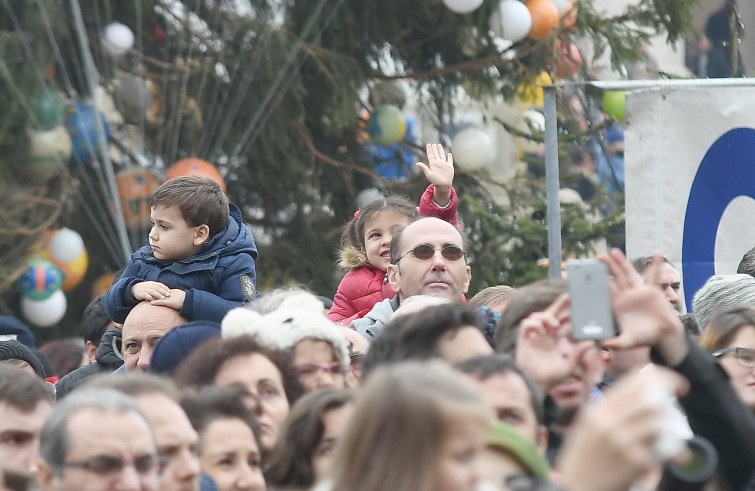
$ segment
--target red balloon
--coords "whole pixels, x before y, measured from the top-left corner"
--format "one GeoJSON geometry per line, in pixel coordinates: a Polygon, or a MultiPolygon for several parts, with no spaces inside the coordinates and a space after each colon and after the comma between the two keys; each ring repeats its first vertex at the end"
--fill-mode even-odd
{"type": "Polygon", "coordinates": [[[226,185],[219,171],[213,164],[201,159],[191,157],[179,161],[173,164],[167,171],[165,178],[166,181],[174,177],[189,175],[199,175],[208,177],[217,182],[224,193],[226,190],[226,185]]]}

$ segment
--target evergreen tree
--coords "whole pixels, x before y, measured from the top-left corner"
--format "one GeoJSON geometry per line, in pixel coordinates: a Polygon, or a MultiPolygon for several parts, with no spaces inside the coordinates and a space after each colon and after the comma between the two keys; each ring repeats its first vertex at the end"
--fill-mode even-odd
{"type": "MultiPolygon", "coordinates": [[[[371,186],[417,199],[425,185],[421,176],[398,182],[380,178],[363,143],[364,109],[372,109],[372,103],[397,100],[387,81],[404,80],[446,144],[456,119],[459,94],[467,93],[485,104],[504,99],[512,102],[546,70],[556,79],[559,61],[568,56],[559,47],[576,39],[590,44],[596,57],[609,48],[615,69],[636,59],[650,36],[663,33],[672,44],[691,26],[694,3],[688,0],[641,0],[618,16],[608,18],[597,12],[591,0],[577,0],[575,25],[563,25],[544,39],[502,44],[489,26],[500,1],[487,0],[471,14],[454,14],[440,0],[183,0],[147,0],[141,1],[79,0],[88,48],[78,34],[74,2],[5,0],[0,5],[0,95],[6,106],[0,117],[0,184],[39,201],[40,206],[15,207],[11,192],[3,192],[0,207],[13,213],[0,214],[0,266],[1,310],[15,311],[18,297],[15,285],[27,248],[51,223],[80,231],[90,253],[90,270],[83,284],[69,294],[69,309],[63,331],[73,332],[89,297],[89,285],[100,273],[122,267],[129,251],[118,239],[111,191],[102,177],[103,156],[86,165],[67,164],[39,177],[18,174],[28,168],[28,128],[39,126],[40,114],[32,102],[42,94],[59,93],[69,102],[92,100],[83,53],[91,49],[97,74],[124,121],[110,125],[112,162],[116,173],[128,168],[150,168],[160,172],[180,158],[197,157],[214,163],[223,173],[231,200],[241,207],[260,244],[259,289],[295,282],[329,297],[340,278],[335,268],[339,230],[355,212],[357,193],[371,186]],[[110,56],[102,38],[104,28],[117,20],[135,34],[134,48],[122,56],[110,56]]],[[[513,182],[497,183],[486,173],[458,173],[455,182],[461,198],[460,214],[470,237],[470,260],[474,272],[471,293],[495,283],[523,284],[547,273],[537,261],[547,256],[544,185],[536,155],[513,182]]],[[[564,254],[588,254],[593,240],[621,229],[621,210],[598,220],[587,219],[608,203],[601,195],[586,209],[570,205],[563,209],[564,254]]],[[[589,138],[598,128],[570,132],[571,113],[561,105],[560,124],[562,146],[589,138]]],[[[146,227],[130,230],[128,247],[135,248],[146,240],[146,227]]],[[[543,140],[534,127],[506,128],[530,140],[543,140]]],[[[403,142],[404,149],[422,159],[421,145],[403,142]]],[[[589,78],[589,59],[573,77],[589,78]]],[[[600,96],[587,90],[579,95],[587,100],[600,96]]]]}

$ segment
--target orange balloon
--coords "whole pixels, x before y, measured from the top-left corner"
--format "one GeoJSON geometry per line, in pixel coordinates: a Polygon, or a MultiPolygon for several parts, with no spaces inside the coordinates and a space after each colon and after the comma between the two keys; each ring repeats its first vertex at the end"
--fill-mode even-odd
{"type": "Polygon", "coordinates": [[[532,25],[528,36],[537,40],[543,40],[547,38],[553,33],[554,29],[559,23],[559,13],[557,8],[553,3],[548,0],[527,0],[526,6],[530,12],[532,19],[532,25]]]}
{"type": "Polygon", "coordinates": [[[70,262],[66,263],[54,262],[56,264],[63,274],[63,281],[61,287],[64,292],[69,292],[78,286],[84,278],[86,274],[88,266],[88,254],[86,250],[83,250],[79,257],[70,262]]]}
{"type": "Polygon", "coordinates": [[[135,168],[120,171],[116,177],[117,188],[121,202],[122,211],[125,221],[128,228],[138,230],[148,226],[150,215],[150,207],[149,203],[152,196],[161,183],[159,178],[156,173],[145,169],[135,168]]]}
{"type": "Polygon", "coordinates": [[[226,185],[219,171],[213,164],[201,159],[192,157],[178,161],[169,167],[165,176],[166,181],[174,177],[189,175],[199,175],[208,177],[217,182],[224,193],[226,190],[226,185]]]}
{"type": "Polygon", "coordinates": [[[103,295],[107,292],[111,285],[116,274],[115,272],[109,272],[101,275],[93,282],[92,286],[91,295],[91,299],[93,300],[99,296],[103,295]]]}

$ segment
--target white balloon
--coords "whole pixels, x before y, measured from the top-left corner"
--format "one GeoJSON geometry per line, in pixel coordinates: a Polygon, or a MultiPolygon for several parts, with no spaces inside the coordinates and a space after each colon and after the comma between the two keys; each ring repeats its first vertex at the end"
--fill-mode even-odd
{"type": "Polygon", "coordinates": [[[467,14],[472,12],[478,9],[482,4],[484,0],[443,0],[444,4],[452,11],[456,13],[463,14],[467,14]]]}
{"type": "Polygon", "coordinates": [[[63,163],[67,163],[71,156],[72,150],[72,141],[70,135],[64,125],[60,125],[49,130],[37,130],[30,127],[26,129],[29,142],[29,157],[34,158],[42,159],[49,158],[54,158],[55,155],[59,156],[63,163]]]}
{"type": "Polygon", "coordinates": [[[546,121],[543,113],[536,110],[531,109],[524,111],[523,116],[525,123],[529,126],[533,128],[533,130],[544,134],[546,121]]]}
{"type": "Polygon", "coordinates": [[[571,0],[550,0],[556,7],[560,15],[564,14],[571,5],[572,4],[571,0]]]}
{"type": "Polygon", "coordinates": [[[102,36],[101,41],[103,49],[111,56],[120,56],[124,54],[132,48],[134,44],[134,34],[128,26],[118,22],[114,22],[105,27],[102,36]]]}
{"type": "Polygon", "coordinates": [[[463,130],[453,137],[451,144],[451,149],[454,161],[460,169],[470,172],[477,170],[487,165],[493,160],[494,152],[493,144],[489,136],[481,129],[475,127],[471,127],[463,130]]]}
{"type": "Polygon", "coordinates": [[[116,94],[117,98],[125,105],[136,110],[145,111],[150,107],[152,100],[152,94],[144,78],[130,73],[123,73],[118,76],[116,94]]]}
{"type": "Polygon", "coordinates": [[[56,325],[63,317],[67,308],[67,302],[66,297],[62,290],[58,290],[45,300],[32,300],[26,297],[22,296],[20,305],[21,311],[28,322],[37,327],[50,327],[56,325]]]}
{"type": "Polygon", "coordinates": [[[53,235],[50,241],[49,250],[51,255],[54,260],[62,264],[68,263],[78,258],[84,251],[84,242],[80,235],[76,232],[67,228],[62,228],[53,235]]]}
{"type": "Polygon", "coordinates": [[[500,4],[498,10],[491,16],[490,23],[491,30],[499,37],[508,41],[517,42],[527,37],[532,25],[532,18],[530,13],[525,4],[516,0],[503,0],[500,4]]]}

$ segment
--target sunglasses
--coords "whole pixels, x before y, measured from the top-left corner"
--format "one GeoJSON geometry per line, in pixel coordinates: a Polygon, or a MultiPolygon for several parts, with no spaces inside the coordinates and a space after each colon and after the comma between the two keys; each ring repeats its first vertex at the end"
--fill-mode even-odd
{"type": "Polygon", "coordinates": [[[437,251],[440,251],[443,258],[449,261],[457,261],[463,258],[467,252],[455,245],[447,245],[439,249],[436,249],[432,246],[428,244],[420,244],[415,247],[400,257],[395,263],[396,264],[405,257],[410,254],[414,255],[418,259],[423,260],[427,260],[433,257],[437,251]]]}

